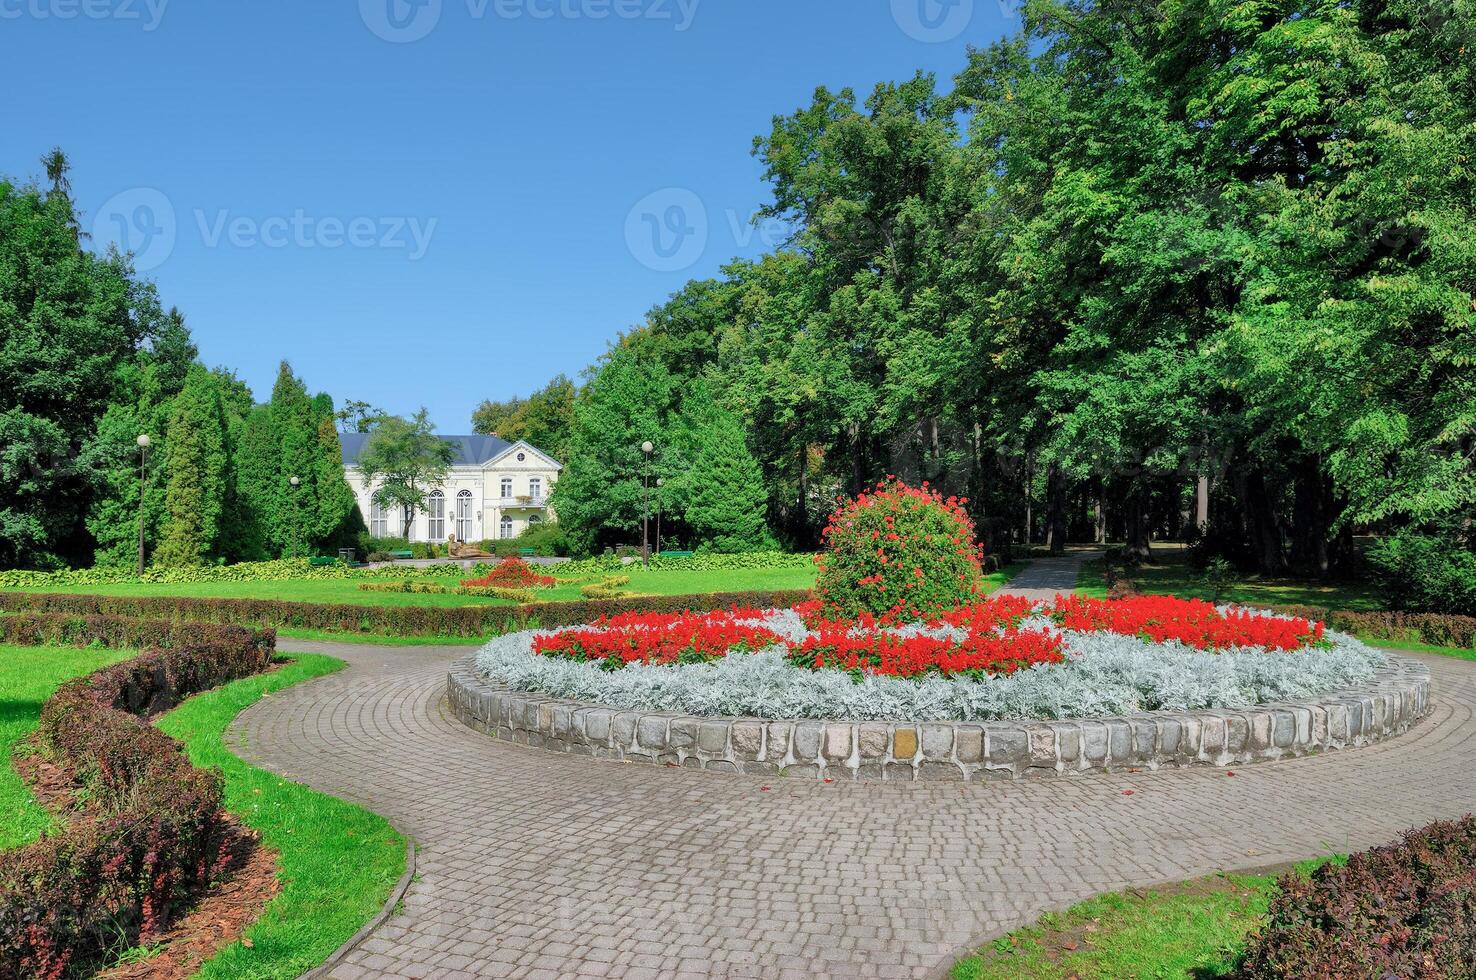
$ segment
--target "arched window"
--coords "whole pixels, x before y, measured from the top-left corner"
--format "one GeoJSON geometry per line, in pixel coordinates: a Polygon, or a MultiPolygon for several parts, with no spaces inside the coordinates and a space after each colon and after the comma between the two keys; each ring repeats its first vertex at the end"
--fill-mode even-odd
{"type": "Polygon", "coordinates": [[[446,501],[444,495],[439,489],[429,494],[428,507],[429,529],[429,540],[433,542],[442,541],[446,538],[446,501]]]}
{"type": "Polygon", "coordinates": [[[456,531],[458,540],[465,542],[471,540],[472,530],[472,492],[463,489],[458,495],[456,505],[456,531]]]}
{"type": "Polygon", "coordinates": [[[505,540],[514,538],[514,524],[511,517],[505,516],[501,519],[500,528],[500,537],[505,540]]]}
{"type": "Polygon", "coordinates": [[[370,532],[372,536],[382,538],[389,536],[388,521],[388,511],[376,501],[371,499],[370,518],[370,532]]]}
{"type": "Polygon", "coordinates": [[[530,526],[540,524],[543,522],[543,518],[537,514],[529,515],[528,522],[530,526]]]}

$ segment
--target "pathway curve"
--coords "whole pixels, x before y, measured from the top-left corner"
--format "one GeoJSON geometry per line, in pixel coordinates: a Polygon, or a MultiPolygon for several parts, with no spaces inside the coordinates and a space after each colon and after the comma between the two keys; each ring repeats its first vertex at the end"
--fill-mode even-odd
{"type": "Polygon", "coordinates": [[[1103,551],[1070,551],[1060,556],[1040,558],[1033,560],[1007,583],[997,594],[1016,595],[1039,600],[1052,600],[1059,593],[1072,593],[1075,589],[1080,571],[1085,562],[1103,556],[1103,551]]]}
{"type": "Polygon", "coordinates": [[[231,731],[234,749],[255,763],[382,813],[421,844],[417,876],[398,914],[334,969],[333,977],[788,976],[915,976],[938,972],[965,946],[1102,891],[1367,847],[1436,818],[1457,817],[1476,807],[1476,663],[1429,657],[1436,685],[1434,714],[1406,736],[1367,749],[1235,770],[1201,769],[1010,783],[836,784],[663,769],[559,755],[499,742],[461,727],[444,708],[445,670],[466,648],[393,648],[282,641],[283,648],[327,652],[350,663],[344,672],[273,695],[244,712],[231,731]]]}

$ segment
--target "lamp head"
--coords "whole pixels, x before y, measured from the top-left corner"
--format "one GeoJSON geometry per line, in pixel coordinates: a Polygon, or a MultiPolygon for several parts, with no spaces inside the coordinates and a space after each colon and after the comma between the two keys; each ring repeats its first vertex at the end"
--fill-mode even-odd
{"type": "Polygon", "coordinates": [[[653,443],[649,441],[644,441],[641,447],[642,451],[649,456],[654,451],[654,447],[653,443]]]}
{"type": "Polygon", "coordinates": [[[149,434],[140,434],[136,440],[137,445],[142,449],[148,448],[151,444],[151,440],[149,434]]]}

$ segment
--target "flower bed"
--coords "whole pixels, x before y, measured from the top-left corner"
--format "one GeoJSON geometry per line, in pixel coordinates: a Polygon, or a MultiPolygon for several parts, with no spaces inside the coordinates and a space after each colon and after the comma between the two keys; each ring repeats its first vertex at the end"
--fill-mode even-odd
{"type": "Polygon", "coordinates": [[[1004,596],[950,612],[928,623],[885,628],[870,620],[828,621],[814,603],[787,610],[732,609],[716,613],[627,614],[560,631],[520,633],[495,639],[479,655],[480,670],[510,688],[623,708],[765,718],[905,721],[1081,718],[1148,711],[1235,708],[1321,694],[1370,679],[1385,657],[1352,638],[1324,630],[1320,622],[1163,597],[1108,601],[1064,597],[1049,605],[1004,596]]]}
{"type": "Polygon", "coordinates": [[[464,580],[460,584],[466,588],[491,588],[514,589],[551,588],[558,584],[556,579],[551,576],[538,574],[525,562],[518,558],[508,558],[501,562],[489,572],[481,577],[464,580]]]}

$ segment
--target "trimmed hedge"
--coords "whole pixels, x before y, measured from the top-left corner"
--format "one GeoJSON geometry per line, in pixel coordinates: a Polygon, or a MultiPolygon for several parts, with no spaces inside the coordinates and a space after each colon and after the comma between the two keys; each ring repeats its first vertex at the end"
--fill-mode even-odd
{"type": "Polygon", "coordinates": [[[1446,614],[1393,611],[1358,612],[1297,605],[1270,606],[1275,611],[1307,618],[1318,618],[1335,630],[1391,640],[1410,640],[1431,645],[1476,649],[1476,617],[1446,614]]]}
{"type": "Polygon", "coordinates": [[[1408,833],[1398,842],[1353,855],[1344,866],[1324,865],[1307,878],[1292,874],[1281,879],[1269,907],[1267,925],[1253,937],[1236,975],[1241,980],[1276,980],[1287,977],[1324,978],[1381,977],[1424,978],[1469,978],[1476,974],[1476,818],[1469,816],[1458,822],[1438,822],[1408,833]]]}
{"type": "Polygon", "coordinates": [[[438,608],[418,606],[395,607],[302,603],[268,600],[150,596],[107,596],[64,594],[0,593],[0,612],[42,612],[158,618],[181,622],[205,622],[279,628],[295,628],[394,636],[440,636],[473,637],[537,627],[550,628],[578,625],[626,612],[655,612],[706,611],[738,606],[759,608],[788,607],[810,598],[807,590],[784,590],[678,596],[655,596],[498,606],[473,606],[438,608]]]}
{"type": "MultiPolygon", "coordinates": [[[[196,693],[266,669],[275,646],[273,633],[196,625],[187,630],[192,640],[169,649],[156,649],[63,685],[43,708],[36,738],[38,746],[85,791],[86,808],[62,831],[0,857],[0,976],[60,977],[98,967],[120,941],[132,946],[163,928],[219,872],[224,856],[225,826],[219,775],[194,768],[178,744],[142,720],[196,693]]],[[[148,624],[105,615],[85,618],[31,615],[4,618],[6,638],[41,638],[54,642],[133,642],[156,635],[177,639],[176,624],[148,624]]]]}

